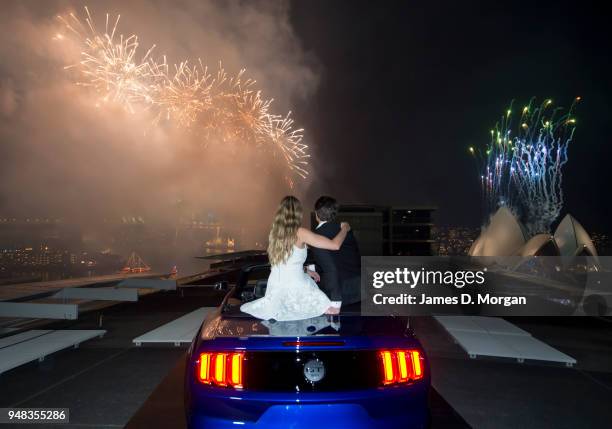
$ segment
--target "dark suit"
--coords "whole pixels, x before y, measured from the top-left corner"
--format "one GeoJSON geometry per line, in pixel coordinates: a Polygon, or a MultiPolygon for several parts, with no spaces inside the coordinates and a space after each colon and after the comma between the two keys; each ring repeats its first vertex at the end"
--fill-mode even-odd
{"type": "MultiPolygon", "coordinates": [[[[320,274],[322,287],[332,301],[342,301],[345,305],[359,301],[360,289],[361,259],[358,244],[352,232],[350,230],[339,251],[333,251],[311,247],[310,250],[315,263],[318,267],[317,270],[320,274]]],[[[332,240],[341,230],[339,222],[327,222],[313,231],[332,240]]]]}

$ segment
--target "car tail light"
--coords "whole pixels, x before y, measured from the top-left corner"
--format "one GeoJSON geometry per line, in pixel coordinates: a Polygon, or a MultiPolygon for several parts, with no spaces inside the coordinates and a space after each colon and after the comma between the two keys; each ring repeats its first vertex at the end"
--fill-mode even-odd
{"type": "Polygon", "coordinates": [[[208,352],[201,353],[196,364],[196,371],[198,380],[205,384],[211,384],[224,387],[228,386],[240,389],[242,388],[243,372],[243,367],[244,353],[208,352]]]}
{"type": "Polygon", "coordinates": [[[226,367],[227,354],[223,353],[219,353],[214,355],[214,363],[213,382],[218,385],[223,386],[227,385],[226,380],[227,380],[226,367]]]}
{"type": "Polygon", "coordinates": [[[198,361],[197,362],[198,378],[201,382],[206,383],[211,383],[211,373],[210,375],[212,353],[202,353],[198,361]]]}
{"type": "Polygon", "coordinates": [[[237,388],[242,388],[243,359],[244,355],[241,353],[235,353],[231,355],[230,374],[229,381],[228,379],[230,385],[237,388]]]}
{"type": "Polygon", "coordinates": [[[422,354],[417,350],[383,350],[379,352],[382,369],[382,381],[383,385],[388,385],[405,383],[422,379],[424,377],[423,358],[422,354]]]}

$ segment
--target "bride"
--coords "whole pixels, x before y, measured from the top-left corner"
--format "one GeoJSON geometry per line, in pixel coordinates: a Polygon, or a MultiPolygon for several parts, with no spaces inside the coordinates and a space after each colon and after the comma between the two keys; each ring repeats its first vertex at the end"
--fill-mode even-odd
{"type": "Polygon", "coordinates": [[[269,243],[267,251],[271,266],[271,272],[267,282],[265,297],[243,304],[240,310],[258,318],[267,320],[288,321],[312,318],[319,316],[324,313],[337,315],[338,309],[331,306],[330,300],[319,288],[311,276],[304,272],[304,264],[307,254],[307,245],[323,249],[338,250],[343,242],[350,228],[348,223],[343,222],[339,233],[331,240],[300,226],[302,221],[303,212],[301,202],[295,196],[286,196],[281,202],[275,216],[269,236],[269,243]]]}

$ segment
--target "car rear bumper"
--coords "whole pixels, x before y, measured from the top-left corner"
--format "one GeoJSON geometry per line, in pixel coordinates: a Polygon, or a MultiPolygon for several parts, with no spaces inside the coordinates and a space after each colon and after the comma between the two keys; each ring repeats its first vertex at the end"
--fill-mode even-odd
{"type": "Polygon", "coordinates": [[[305,429],[310,428],[322,429],[327,427],[332,428],[425,428],[429,420],[429,410],[427,401],[428,385],[425,381],[414,385],[346,392],[306,393],[301,394],[229,391],[221,388],[197,388],[192,394],[187,405],[187,416],[190,428],[279,428],[305,429]]]}

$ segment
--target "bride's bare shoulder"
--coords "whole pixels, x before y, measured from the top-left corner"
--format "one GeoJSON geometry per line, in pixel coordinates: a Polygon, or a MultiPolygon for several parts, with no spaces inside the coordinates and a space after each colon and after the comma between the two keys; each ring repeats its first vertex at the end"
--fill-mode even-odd
{"type": "Polygon", "coordinates": [[[300,227],[299,227],[297,231],[296,243],[295,243],[297,247],[302,248],[306,243],[307,239],[307,235],[309,232],[306,228],[300,227]]]}
{"type": "Polygon", "coordinates": [[[313,232],[308,229],[303,227],[299,227],[297,231],[297,236],[299,240],[304,241],[309,237],[313,236],[313,232]]]}

